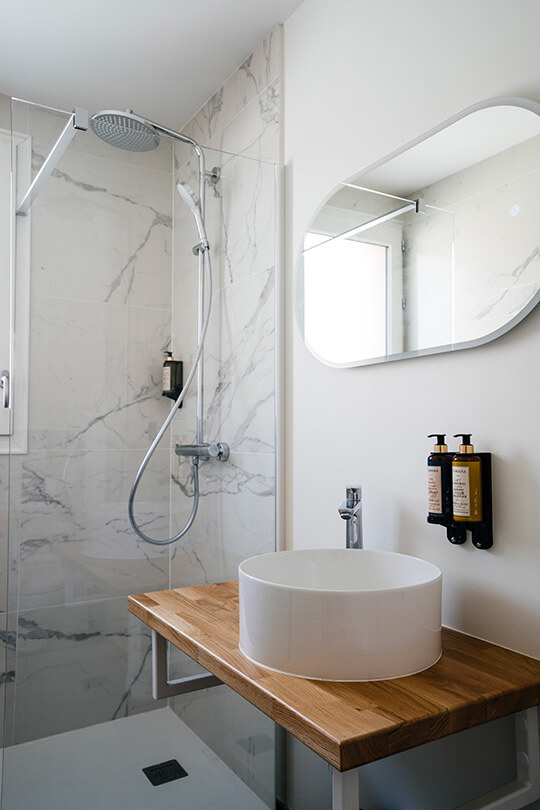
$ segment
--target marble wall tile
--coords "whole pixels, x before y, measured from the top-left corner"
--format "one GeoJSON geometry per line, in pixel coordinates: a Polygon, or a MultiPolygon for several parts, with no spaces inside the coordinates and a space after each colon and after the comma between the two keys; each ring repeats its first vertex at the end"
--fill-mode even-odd
{"type": "Polygon", "coordinates": [[[126,399],[127,327],[127,311],[125,307],[70,300],[33,298],[31,304],[29,418],[30,445],[33,450],[48,447],[82,449],[90,447],[117,447],[123,444],[119,431],[124,432],[126,399]]]}
{"type": "Polygon", "coordinates": [[[17,670],[15,713],[15,744],[125,716],[160,706],[151,698],[151,631],[127,612],[124,598],[20,612],[18,624],[17,670]]]}
{"type": "MultiPolygon", "coordinates": [[[[125,432],[122,436],[125,447],[138,448],[146,451],[167,416],[171,406],[171,400],[162,396],[162,366],[164,359],[164,352],[172,347],[172,326],[170,310],[141,308],[129,306],[127,310],[127,344],[125,376],[126,384],[125,432]]],[[[163,448],[167,446],[167,437],[159,447],[163,448]]]]}
{"type": "MultiPolygon", "coordinates": [[[[188,365],[195,351],[197,263],[190,250],[198,239],[191,215],[170,188],[171,148],[165,141],[155,153],[136,155],[114,151],[89,133],[75,139],[34,207],[33,220],[30,453],[18,462],[17,499],[21,508],[10,574],[21,609],[16,627],[4,636],[17,674],[12,711],[12,741],[25,741],[155,707],[149,693],[149,630],[128,615],[123,594],[172,586],[236,577],[238,562],[246,556],[272,550],[275,544],[274,355],[275,176],[273,166],[207,148],[207,166],[219,165],[223,178],[218,187],[207,186],[207,221],[215,267],[215,301],[205,360],[206,438],[228,441],[233,451],[229,462],[200,464],[201,506],[194,526],[184,541],[164,550],[137,542],[127,522],[126,501],[132,477],[144,452],[171,405],[160,396],[162,352],[172,341],[176,356],[188,365]]],[[[279,74],[281,31],[278,27],[200,113],[200,141],[275,161],[279,144],[279,74]]],[[[236,706],[228,690],[217,690],[209,703],[189,696],[184,707],[190,723],[260,795],[272,796],[272,724],[246,704],[236,706]]],[[[173,436],[193,440],[195,403],[193,389],[142,484],[135,513],[146,530],[160,538],[177,531],[192,506],[193,480],[189,465],[181,464],[170,448],[173,436]]],[[[64,122],[36,110],[16,111],[32,133],[35,171],[64,122]]],[[[197,188],[197,176],[188,150],[175,146],[177,176],[197,188]]],[[[171,665],[187,673],[196,667],[178,655],[171,665]]]]}
{"type": "MultiPolygon", "coordinates": [[[[113,158],[118,151],[109,146],[109,159],[85,155],[70,146],[32,206],[32,295],[166,308],[170,306],[171,238],[171,175],[121,163],[113,158]]],[[[34,163],[41,165],[44,155],[34,151],[34,163]]]]}
{"type": "MultiPolygon", "coordinates": [[[[162,354],[171,341],[171,184],[172,150],[168,142],[150,155],[138,156],[112,149],[89,133],[77,136],[32,207],[32,285],[30,352],[29,453],[11,458],[8,618],[12,626],[0,636],[9,656],[3,670],[3,684],[15,692],[8,698],[10,742],[32,739],[155,706],[149,695],[149,633],[126,613],[125,594],[169,586],[169,549],[150,546],[137,539],[127,519],[127,496],[141,459],[171,406],[160,394],[162,354]]],[[[169,536],[170,447],[166,441],[154,458],[140,486],[135,511],[143,528],[159,539],[169,536]]],[[[65,121],[33,107],[24,114],[33,142],[33,167],[36,172],[65,121]]],[[[25,130],[19,107],[15,117],[25,130]]]]}
{"type": "Polygon", "coordinates": [[[146,447],[167,414],[167,404],[160,395],[162,352],[170,343],[170,311],[108,305],[81,301],[43,298],[32,298],[31,315],[29,430],[31,448],[100,449],[146,447]]]}
{"type": "MultiPolygon", "coordinates": [[[[167,587],[169,572],[168,550],[148,545],[137,538],[128,522],[127,507],[128,494],[141,456],[138,451],[40,451],[24,456],[20,493],[13,492],[11,496],[21,498],[21,519],[17,566],[20,610],[92,600],[167,587]]],[[[136,515],[144,530],[160,539],[167,537],[169,528],[169,491],[168,487],[169,449],[157,450],[141,483],[136,501],[136,515]]]]}
{"type": "MultiPolygon", "coordinates": [[[[237,578],[239,563],[248,556],[271,552],[275,547],[275,455],[268,453],[232,453],[227,462],[207,461],[200,464],[199,474],[200,486],[200,507],[195,523],[185,539],[176,544],[171,551],[171,579],[173,588],[237,578]]],[[[193,501],[193,476],[191,466],[187,460],[181,460],[173,474],[176,491],[173,495],[173,515],[177,526],[181,527],[189,515],[193,501]]]]}
{"type": "Polygon", "coordinates": [[[278,77],[281,67],[282,37],[282,26],[276,26],[273,30],[215,94],[208,101],[183,129],[186,134],[205,145],[220,131],[226,127],[240,112],[270,84],[278,77]]]}
{"type": "MultiPolygon", "coordinates": [[[[205,433],[209,440],[226,441],[235,452],[273,452],[275,440],[274,405],[274,346],[275,336],[274,269],[270,268],[226,289],[219,295],[214,296],[213,309],[205,346],[205,374],[204,399],[205,433]]],[[[189,357],[194,354],[196,342],[196,315],[191,304],[174,311],[180,325],[175,332],[174,345],[178,355],[189,346],[189,357]]],[[[175,440],[186,442],[191,440],[193,431],[194,388],[182,413],[177,416],[173,425],[175,440]]]]}
{"type": "MultiPolygon", "coordinates": [[[[274,265],[275,256],[276,200],[275,168],[271,165],[240,157],[226,155],[206,148],[207,165],[220,167],[221,177],[215,187],[207,185],[205,218],[210,246],[214,294],[226,287],[274,265]]],[[[174,205],[174,222],[175,240],[174,259],[175,275],[173,309],[196,300],[198,287],[197,260],[192,256],[191,247],[198,241],[192,215],[179,198],[174,205]]],[[[194,188],[198,187],[197,175],[190,164],[178,169],[177,178],[187,182],[194,188]]]]}
{"type": "Polygon", "coordinates": [[[281,133],[280,124],[280,81],[278,77],[270,84],[225,127],[208,141],[208,146],[215,149],[231,152],[264,161],[279,162],[281,133]]]}

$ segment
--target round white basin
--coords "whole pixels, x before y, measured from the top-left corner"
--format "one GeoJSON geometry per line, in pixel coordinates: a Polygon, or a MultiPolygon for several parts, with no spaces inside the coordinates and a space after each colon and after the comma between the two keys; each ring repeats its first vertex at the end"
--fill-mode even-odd
{"type": "Polygon", "coordinates": [[[376,680],[401,677],[418,672],[433,665],[441,656],[441,572],[434,564],[406,555],[384,551],[341,549],[316,549],[272,553],[249,558],[239,565],[240,619],[240,650],[249,660],[275,671],[307,678],[338,681],[376,680]]]}

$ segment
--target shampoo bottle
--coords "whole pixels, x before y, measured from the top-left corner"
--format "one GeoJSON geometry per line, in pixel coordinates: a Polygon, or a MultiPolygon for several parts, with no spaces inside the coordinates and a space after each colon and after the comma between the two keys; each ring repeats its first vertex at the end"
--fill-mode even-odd
{"type": "Polygon", "coordinates": [[[450,521],[452,517],[452,454],[448,452],[448,448],[445,442],[445,434],[430,434],[428,438],[435,437],[437,441],[433,449],[433,453],[429,455],[427,460],[428,470],[428,521],[440,523],[450,521]]]}
{"type": "Polygon", "coordinates": [[[471,442],[471,434],[455,434],[454,437],[462,437],[462,443],[459,448],[459,452],[453,456],[452,463],[453,507],[453,522],[459,522],[478,523],[483,521],[482,499],[481,460],[479,456],[474,454],[474,448],[471,442]]]}

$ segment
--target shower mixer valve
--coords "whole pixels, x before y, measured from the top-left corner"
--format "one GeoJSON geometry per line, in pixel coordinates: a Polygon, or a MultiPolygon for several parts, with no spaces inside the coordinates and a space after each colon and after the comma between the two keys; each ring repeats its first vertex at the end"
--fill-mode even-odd
{"type": "Polygon", "coordinates": [[[219,461],[227,461],[230,454],[230,449],[228,444],[223,442],[207,443],[187,445],[176,444],[175,450],[176,455],[184,457],[201,458],[205,459],[214,458],[219,461]]]}

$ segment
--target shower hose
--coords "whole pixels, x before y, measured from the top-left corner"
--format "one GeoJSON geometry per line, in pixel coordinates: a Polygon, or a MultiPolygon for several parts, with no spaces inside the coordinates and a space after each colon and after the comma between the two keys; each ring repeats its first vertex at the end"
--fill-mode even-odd
{"type": "Polygon", "coordinates": [[[134,480],[128,500],[128,511],[130,523],[136,534],[146,542],[159,546],[169,545],[179,540],[188,532],[194,521],[197,513],[199,501],[199,492],[198,457],[192,459],[194,482],[194,498],[191,513],[183,528],[173,537],[162,540],[156,540],[145,533],[137,523],[134,514],[134,500],[140,481],[155,451],[187,393],[194,377],[201,358],[210,317],[212,300],[212,276],[211,261],[208,248],[201,249],[204,271],[206,275],[205,286],[207,293],[203,321],[197,350],[190,370],[183,387],[171,410],[147,452],[139,468],[134,480]]]}

